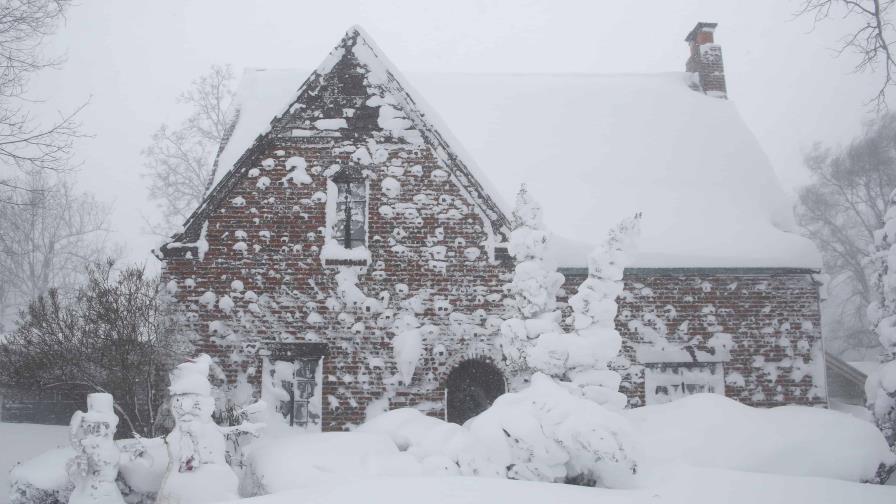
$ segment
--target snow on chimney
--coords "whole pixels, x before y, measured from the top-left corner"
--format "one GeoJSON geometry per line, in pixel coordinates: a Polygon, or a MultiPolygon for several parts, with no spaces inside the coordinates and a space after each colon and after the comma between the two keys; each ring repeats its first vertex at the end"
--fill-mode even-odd
{"type": "Polygon", "coordinates": [[[696,90],[711,96],[726,99],[727,94],[721,50],[720,46],[714,43],[714,33],[717,23],[699,22],[690,32],[684,40],[689,43],[690,56],[686,63],[686,71],[694,74],[694,80],[692,87],[696,90]]]}

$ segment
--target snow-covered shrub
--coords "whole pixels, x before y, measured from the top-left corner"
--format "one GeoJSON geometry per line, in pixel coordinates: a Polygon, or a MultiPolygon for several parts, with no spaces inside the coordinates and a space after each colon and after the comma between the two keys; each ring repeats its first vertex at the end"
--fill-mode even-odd
{"type": "MultiPolygon", "coordinates": [[[[875,238],[877,251],[874,257],[875,274],[874,283],[879,298],[869,306],[868,317],[884,349],[883,362],[876,372],[868,376],[866,384],[866,394],[869,405],[878,426],[883,433],[892,449],[896,452],[896,190],[890,196],[884,226],[876,234],[875,238]]],[[[893,473],[893,467],[888,472],[893,473]]]]}
{"type": "Polygon", "coordinates": [[[532,378],[530,386],[521,391],[500,396],[489,409],[460,426],[425,416],[414,410],[394,410],[379,416],[361,426],[360,431],[389,435],[401,450],[413,456],[427,469],[452,474],[505,477],[515,479],[573,483],[618,488],[635,487],[638,470],[638,447],[625,418],[591,401],[578,397],[546,375],[537,372],[532,378]]]}
{"type": "Polygon", "coordinates": [[[555,267],[545,260],[545,249],[550,237],[543,225],[540,206],[528,193],[524,184],[518,192],[513,217],[514,228],[511,234],[508,250],[516,262],[512,281],[505,285],[515,317],[502,322],[500,332],[500,342],[506,363],[515,367],[525,367],[526,352],[531,346],[533,340],[542,334],[562,332],[559,325],[560,312],[556,310],[556,295],[564,281],[563,275],[557,272],[555,267]]]}
{"type": "Polygon", "coordinates": [[[9,500],[10,504],[66,504],[74,486],[67,476],[66,465],[69,459],[75,455],[74,450],[70,447],[49,450],[16,466],[10,471],[10,483],[9,500]]]}
{"type": "MultiPolygon", "coordinates": [[[[47,451],[14,467],[10,473],[11,478],[10,504],[67,504],[74,487],[68,477],[66,467],[69,460],[76,455],[71,446],[47,451]]],[[[115,442],[123,456],[120,461],[117,485],[126,502],[130,504],[153,504],[167,466],[167,452],[162,438],[121,439],[115,442]]]]}
{"type": "Polygon", "coordinates": [[[421,464],[425,473],[431,474],[496,477],[506,477],[506,468],[502,468],[498,462],[491,459],[487,450],[466,427],[428,416],[414,408],[401,408],[379,415],[361,425],[357,430],[358,432],[388,436],[399,450],[411,456],[421,464]]]}
{"type": "Polygon", "coordinates": [[[639,232],[640,215],[623,221],[610,232],[607,241],[594,250],[588,259],[589,275],[569,301],[574,311],[573,320],[575,331],[569,334],[549,333],[540,335],[527,353],[527,363],[533,368],[549,374],[571,385],[572,390],[600,404],[619,410],[625,406],[627,399],[618,389],[621,379],[618,373],[609,369],[610,361],[616,358],[621,350],[622,338],[614,326],[618,307],[616,301],[623,289],[623,272],[639,232]]]}
{"type": "Polygon", "coordinates": [[[4,345],[0,345],[0,383],[90,383],[113,395],[123,431],[153,438],[159,427],[154,421],[165,399],[164,388],[168,370],[181,359],[180,354],[187,349],[186,333],[180,331],[185,314],[178,305],[166,302],[165,286],[141,267],[131,266],[119,271],[109,262],[94,265],[88,270],[86,283],[68,296],[53,290],[33,301],[14,332],[5,335],[4,345]],[[94,350],[73,352],[72,348],[94,350]]]}
{"type": "Polygon", "coordinates": [[[578,397],[546,375],[537,372],[532,378],[530,386],[522,391],[500,396],[490,408],[466,424],[476,439],[486,447],[491,456],[507,469],[507,476],[514,479],[566,482],[613,488],[634,487],[638,470],[638,445],[625,418],[589,400],[578,397]]]}

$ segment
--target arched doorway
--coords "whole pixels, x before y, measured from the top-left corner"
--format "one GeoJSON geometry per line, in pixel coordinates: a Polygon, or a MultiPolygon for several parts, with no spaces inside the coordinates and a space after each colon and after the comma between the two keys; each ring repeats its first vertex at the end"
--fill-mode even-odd
{"type": "Polygon", "coordinates": [[[502,372],[493,364],[483,360],[470,359],[462,362],[453,369],[448,376],[446,387],[447,403],[447,420],[454,423],[461,424],[490,407],[494,400],[506,391],[505,381],[502,372]]]}

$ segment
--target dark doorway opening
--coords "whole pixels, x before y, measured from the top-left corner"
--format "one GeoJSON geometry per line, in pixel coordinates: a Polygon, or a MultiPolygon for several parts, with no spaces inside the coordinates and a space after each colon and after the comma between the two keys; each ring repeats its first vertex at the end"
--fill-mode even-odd
{"type": "Polygon", "coordinates": [[[461,424],[490,407],[494,400],[506,391],[505,381],[502,372],[493,364],[487,361],[474,359],[462,362],[451,371],[447,380],[447,421],[454,423],[461,424]]]}

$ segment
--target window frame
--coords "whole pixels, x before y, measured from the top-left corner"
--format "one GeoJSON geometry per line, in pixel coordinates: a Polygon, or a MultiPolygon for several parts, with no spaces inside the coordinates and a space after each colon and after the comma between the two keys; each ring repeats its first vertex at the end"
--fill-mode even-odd
{"type": "Polygon", "coordinates": [[[368,206],[369,198],[369,193],[367,181],[357,169],[345,168],[333,176],[331,180],[335,186],[335,217],[336,221],[332,223],[334,238],[343,248],[348,250],[360,247],[366,247],[369,233],[368,224],[369,210],[368,206]],[[363,222],[363,230],[361,238],[353,236],[352,231],[353,213],[356,209],[362,214],[363,222]],[[360,194],[356,199],[352,194],[360,194]],[[345,212],[341,217],[340,212],[345,212]]]}

